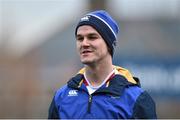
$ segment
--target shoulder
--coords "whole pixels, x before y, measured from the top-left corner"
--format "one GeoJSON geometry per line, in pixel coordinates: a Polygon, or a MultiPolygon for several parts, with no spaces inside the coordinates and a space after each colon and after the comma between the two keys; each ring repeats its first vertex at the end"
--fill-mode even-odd
{"type": "Polygon", "coordinates": [[[115,70],[117,71],[116,74],[115,79],[118,79],[116,80],[116,84],[118,83],[124,86],[124,90],[123,92],[124,94],[130,96],[128,97],[133,97],[134,99],[138,99],[137,98],[140,94],[144,92],[144,91],[141,87],[140,82],[138,78],[133,76],[127,69],[117,66],[115,66],[115,70]]]}
{"type": "Polygon", "coordinates": [[[65,85],[64,85],[57,90],[56,93],[56,94],[60,93],[64,91],[68,88],[66,83],[65,85]]]}
{"type": "Polygon", "coordinates": [[[144,91],[143,89],[136,85],[132,85],[134,86],[128,86],[126,89],[125,87],[125,92],[128,96],[129,95],[133,97],[137,97],[136,98],[140,96],[144,91]]]}
{"type": "Polygon", "coordinates": [[[138,118],[138,119],[140,118],[143,119],[141,118],[145,119],[143,118],[149,119],[153,119],[157,118],[156,111],[156,106],[154,101],[150,95],[145,91],[141,93],[138,97],[136,101],[133,109],[134,113],[133,114],[133,118],[138,118]]]}
{"type": "Polygon", "coordinates": [[[141,94],[145,91],[143,89],[136,85],[132,85],[134,86],[129,86],[125,88],[123,94],[122,93],[122,98],[126,99],[127,101],[128,102],[133,104],[133,107],[139,97],[140,95],[141,97],[141,94]]]}
{"type": "Polygon", "coordinates": [[[135,108],[141,106],[141,107],[147,105],[147,107],[150,106],[154,106],[155,104],[154,100],[153,99],[147,91],[142,92],[138,97],[135,105],[135,108]]]}
{"type": "Polygon", "coordinates": [[[132,118],[141,119],[153,119],[157,118],[156,112],[156,108],[155,103],[153,99],[148,92],[137,86],[132,86],[127,88],[126,88],[123,95],[122,96],[131,107],[132,111],[133,111],[132,118]]]}
{"type": "Polygon", "coordinates": [[[67,84],[63,86],[58,89],[55,93],[55,101],[60,97],[64,96],[65,93],[66,95],[66,91],[67,92],[69,88],[68,88],[67,84]]]}

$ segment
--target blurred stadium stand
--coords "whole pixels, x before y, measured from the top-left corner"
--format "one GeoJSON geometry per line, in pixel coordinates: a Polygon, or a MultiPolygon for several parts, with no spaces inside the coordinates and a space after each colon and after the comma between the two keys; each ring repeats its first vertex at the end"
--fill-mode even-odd
{"type": "Polygon", "coordinates": [[[142,87],[150,93],[156,102],[158,115],[158,118],[180,118],[180,46],[179,48],[180,42],[180,1],[178,0],[108,0],[80,0],[76,1],[72,0],[56,0],[52,1],[48,0],[28,0],[24,1],[20,0],[1,0],[0,3],[0,107],[0,118],[47,118],[48,108],[54,93],[57,89],[68,81],[82,66],[77,55],[76,50],[74,34],[74,30],[80,16],[89,11],[97,9],[106,9],[118,22],[120,26],[119,40],[113,61],[115,65],[119,65],[128,69],[136,76],[140,78],[142,87]]]}

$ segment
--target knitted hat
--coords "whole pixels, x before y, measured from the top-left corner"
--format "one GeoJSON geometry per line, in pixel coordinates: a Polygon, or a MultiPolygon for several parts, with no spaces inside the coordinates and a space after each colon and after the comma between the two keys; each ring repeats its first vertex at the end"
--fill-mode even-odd
{"type": "Polygon", "coordinates": [[[113,57],[114,50],[114,46],[115,47],[117,38],[117,34],[119,30],[118,26],[115,20],[113,20],[113,19],[106,11],[102,10],[96,10],[98,11],[91,12],[87,14],[83,17],[80,20],[75,30],[75,35],[77,35],[77,31],[78,27],[82,26],[83,25],[89,25],[91,26],[98,31],[98,32],[102,37],[105,41],[107,45],[110,49],[110,53],[113,57]]]}

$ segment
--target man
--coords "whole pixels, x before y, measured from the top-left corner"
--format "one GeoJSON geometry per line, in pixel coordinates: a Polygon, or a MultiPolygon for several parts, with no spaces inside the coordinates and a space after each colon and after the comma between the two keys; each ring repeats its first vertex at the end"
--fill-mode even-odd
{"type": "Polygon", "coordinates": [[[140,85],[138,79],[133,77],[127,70],[121,67],[115,66],[112,63],[112,59],[117,38],[118,29],[118,25],[106,11],[101,10],[90,13],[81,18],[76,28],[75,32],[77,48],[81,61],[85,66],[74,77],[69,80],[67,84],[58,90],[56,92],[49,109],[49,118],[74,119],[88,119],[92,118],[97,119],[121,119],[144,118],[148,118],[152,119],[156,117],[155,103],[147,92],[140,88],[140,85]]]}

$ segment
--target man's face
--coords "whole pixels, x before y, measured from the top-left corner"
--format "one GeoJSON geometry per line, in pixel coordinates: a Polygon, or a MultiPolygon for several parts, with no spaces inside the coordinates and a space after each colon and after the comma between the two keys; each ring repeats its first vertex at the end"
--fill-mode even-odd
{"type": "Polygon", "coordinates": [[[81,62],[84,64],[92,64],[97,63],[106,58],[106,57],[110,55],[108,51],[108,49],[106,44],[104,40],[98,32],[92,27],[88,25],[82,25],[84,26],[80,26],[77,31],[76,41],[78,53],[79,53],[81,62]]]}

